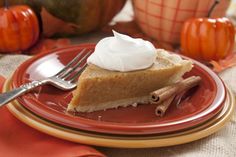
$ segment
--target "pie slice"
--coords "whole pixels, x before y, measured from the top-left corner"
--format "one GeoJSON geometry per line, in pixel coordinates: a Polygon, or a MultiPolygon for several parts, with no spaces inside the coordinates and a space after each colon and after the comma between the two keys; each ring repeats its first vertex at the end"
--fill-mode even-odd
{"type": "Polygon", "coordinates": [[[116,108],[120,106],[127,107],[125,106],[141,103],[148,103],[149,98],[148,97],[150,92],[158,89],[173,83],[181,79],[184,73],[189,72],[192,68],[192,62],[188,60],[184,60],[179,56],[174,54],[170,54],[164,50],[158,49],[155,63],[148,69],[129,72],[123,72],[111,71],[103,69],[91,64],[85,69],[79,78],[77,85],[77,89],[73,91],[73,97],[68,107],[68,111],[86,112],[90,112],[100,110],[105,110],[111,108],[116,108]]]}

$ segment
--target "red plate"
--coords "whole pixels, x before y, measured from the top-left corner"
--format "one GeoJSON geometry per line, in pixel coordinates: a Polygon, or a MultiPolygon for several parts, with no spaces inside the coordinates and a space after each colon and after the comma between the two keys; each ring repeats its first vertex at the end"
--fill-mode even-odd
{"type": "MultiPolygon", "coordinates": [[[[165,133],[193,127],[208,120],[218,113],[222,109],[225,96],[225,90],[224,85],[217,75],[205,66],[198,62],[194,61],[195,65],[191,72],[190,72],[184,76],[199,75],[202,79],[200,86],[196,90],[189,98],[177,106],[172,105],[163,118],[156,117],[154,113],[155,105],[148,104],[144,105],[138,105],[138,107],[133,107],[131,106],[126,108],[112,109],[104,111],[100,111],[89,113],[79,113],[72,115],[66,112],[66,108],[72,97],[71,91],[61,91],[51,86],[44,86],[37,89],[36,91],[23,96],[17,99],[21,104],[28,109],[39,116],[56,123],[66,126],[88,131],[113,134],[133,135],[146,134],[165,133]]],[[[95,44],[85,44],[82,45],[63,48],[50,52],[36,56],[22,64],[16,71],[13,76],[12,83],[12,88],[17,87],[24,83],[53,75],[62,68],[83,48],[93,49],[95,44]]]]}

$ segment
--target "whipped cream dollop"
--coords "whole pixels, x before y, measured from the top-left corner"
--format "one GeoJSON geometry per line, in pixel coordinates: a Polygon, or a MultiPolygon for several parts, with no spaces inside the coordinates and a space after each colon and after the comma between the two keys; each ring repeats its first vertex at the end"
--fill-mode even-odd
{"type": "Polygon", "coordinates": [[[124,72],[138,70],[145,69],[149,67],[154,63],[156,56],[156,50],[152,43],[149,42],[139,38],[133,38],[123,34],[118,33],[114,31],[113,32],[114,36],[110,37],[107,37],[99,41],[96,46],[95,49],[94,53],[87,59],[87,63],[89,64],[93,64],[101,68],[114,71],[119,71],[124,72]]]}

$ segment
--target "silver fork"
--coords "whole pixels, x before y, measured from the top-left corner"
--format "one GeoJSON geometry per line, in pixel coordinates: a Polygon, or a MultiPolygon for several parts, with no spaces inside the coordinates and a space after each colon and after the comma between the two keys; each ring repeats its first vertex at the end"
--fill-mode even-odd
{"type": "Polygon", "coordinates": [[[86,52],[86,49],[84,49],[72,60],[61,70],[56,74],[53,76],[40,80],[36,80],[29,83],[24,84],[17,88],[5,93],[1,94],[0,95],[0,107],[18,97],[32,90],[37,87],[41,86],[45,84],[49,84],[54,86],[62,90],[70,90],[76,87],[76,81],[80,75],[87,65],[85,60],[89,57],[88,56],[93,52],[91,51],[86,52]],[[76,73],[75,71],[80,67],[80,68],[76,73]],[[86,63],[82,65],[82,66],[80,65],[84,62],[86,63]],[[82,58],[80,57],[83,56],[82,58]]]}

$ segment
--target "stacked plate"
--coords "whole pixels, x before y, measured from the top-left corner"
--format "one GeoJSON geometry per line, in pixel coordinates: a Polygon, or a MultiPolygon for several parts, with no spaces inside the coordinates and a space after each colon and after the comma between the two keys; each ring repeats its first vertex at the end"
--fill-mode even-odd
{"type": "MultiPolygon", "coordinates": [[[[164,117],[156,117],[155,112],[155,105],[150,104],[140,105],[136,107],[131,106],[126,108],[112,109],[104,111],[100,111],[89,113],[79,113],[73,114],[66,112],[66,108],[72,97],[72,91],[61,91],[51,86],[43,86],[32,92],[20,97],[16,100],[8,105],[9,110],[19,119],[30,126],[48,134],[67,140],[86,144],[110,147],[136,148],[155,147],[167,146],[185,143],[205,137],[215,132],[224,126],[231,116],[234,108],[234,98],[231,91],[227,88],[217,75],[205,66],[198,62],[194,61],[194,67],[191,72],[187,73],[185,77],[196,75],[200,76],[202,80],[200,85],[189,98],[184,100],[177,106],[171,106],[164,117]]],[[[59,49],[54,52],[45,53],[32,58],[21,65],[15,72],[11,79],[6,82],[4,90],[8,91],[25,83],[54,75],[58,71],[62,68],[83,48],[94,49],[94,44],[85,44],[59,49]]]]}

